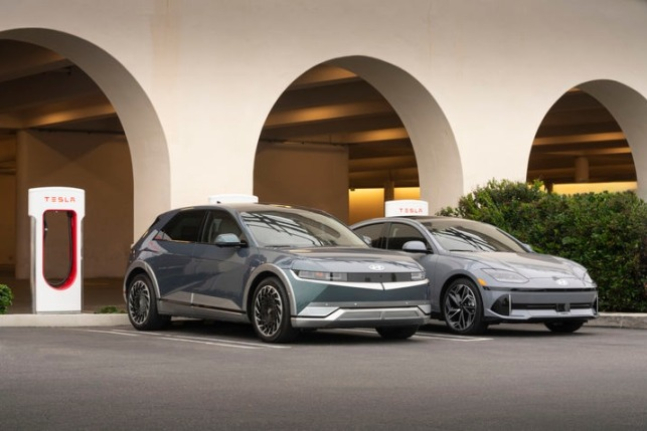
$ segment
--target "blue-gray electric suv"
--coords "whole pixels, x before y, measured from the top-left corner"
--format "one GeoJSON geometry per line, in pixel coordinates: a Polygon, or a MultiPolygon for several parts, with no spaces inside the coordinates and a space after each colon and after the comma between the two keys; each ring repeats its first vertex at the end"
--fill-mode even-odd
{"type": "Polygon", "coordinates": [[[287,342],[293,340],[303,329],[353,327],[374,327],[383,338],[404,339],[413,335],[419,326],[428,323],[430,314],[429,283],[423,268],[405,253],[372,249],[346,226],[325,213],[305,209],[253,203],[231,203],[177,209],[161,214],[132,248],[124,283],[124,293],[129,319],[135,328],[141,330],[161,329],[175,316],[251,323],[259,338],[267,342],[287,342]]]}

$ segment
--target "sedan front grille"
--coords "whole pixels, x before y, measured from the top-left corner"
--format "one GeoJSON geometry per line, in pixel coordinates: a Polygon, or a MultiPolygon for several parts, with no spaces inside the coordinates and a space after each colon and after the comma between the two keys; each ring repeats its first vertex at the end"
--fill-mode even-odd
{"type": "MultiPolygon", "coordinates": [[[[562,303],[548,303],[536,304],[516,303],[512,303],[512,310],[546,310],[565,311],[564,309],[566,304],[562,303]]],[[[585,302],[587,303],[572,303],[568,304],[570,309],[590,309],[595,307],[594,303],[585,302]]]]}

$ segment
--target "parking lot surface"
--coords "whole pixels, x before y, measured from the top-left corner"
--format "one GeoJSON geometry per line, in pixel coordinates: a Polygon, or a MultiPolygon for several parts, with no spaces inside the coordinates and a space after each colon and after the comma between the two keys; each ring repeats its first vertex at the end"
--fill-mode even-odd
{"type": "Polygon", "coordinates": [[[423,329],[410,340],[397,342],[382,340],[373,330],[338,330],[307,333],[295,344],[275,345],[258,342],[250,326],[184,322],[162,332],[137,332],[128,326],[92,328],[0,328],[0,416],[3,430],[60,429],[231,429],[422,429],[430,430],[545,429],[631,430],[644,429],[647,423],[647,330],[586,327],[572,335],[555,335],[539,325],[500,325],[479,337],[454,336],[437,324],[423,329]]]}

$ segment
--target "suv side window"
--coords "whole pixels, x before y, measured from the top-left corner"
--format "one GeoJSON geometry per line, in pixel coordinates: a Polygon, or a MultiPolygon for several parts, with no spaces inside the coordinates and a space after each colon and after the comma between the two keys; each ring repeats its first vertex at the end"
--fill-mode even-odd
{"type": "Polygon", "coordinates": [[[199,239],[200,228],[206,212],[205,210],[187,210],[179,213],[170,220],[161,230],[156,239],[161,240],[166,240],[192,242],[197,242],[199,239]]]}
{"type": "Polygon", "coordinates": [[[243,240],[241,228],[232,215],[225,211],[213,210],[215,211],[209,211],[207,222],[202,237],[202,243],[215,243],[217,236],[223,234],[234,234],[243,240]]]}
{"type": "Polygon", "coordinates": [[[378,223],[380,224],[373,224],[361,227],[355,230],[355,232],[358,236],[363,237],[365,236],[371,238],[371,246],[375,248],[385,248],[386,240],[383,235],[384,228],[384,224],[378,223]]]}
{"type": "Polygon", "coordinates": [[[392,223],[390,226],[388,236],[387,249],[392,250],[401,250],[405,243],[409,241],[422,241],[428,248],[429,245],[422,233],[416,228],[406,224],[400,223],[392,223]]]}

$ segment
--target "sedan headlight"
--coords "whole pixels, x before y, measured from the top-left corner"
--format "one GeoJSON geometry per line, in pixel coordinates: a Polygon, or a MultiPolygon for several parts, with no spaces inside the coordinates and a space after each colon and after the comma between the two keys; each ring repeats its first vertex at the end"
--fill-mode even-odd
{"type": "Polygon", "coordinates": [[[425,279],[426,277],[426,273],[423,271],[419,271],[421,272],[412,272],[411,275],[411,280],[414,281],[421,281],[425,279]]]}
{"type": "Polygon", "coordinates": [[[585,271],[583,276],[582,278],[585,283],[591,284],[595,284],[594,280],[591,278],[588,272],[589,271],[585,271]]]}
{"type": "Polygon", "coordinates": [[[529,282],[527,278],[516,272],[508,270],[500,269],[488,268],[484,268],[483,271],[490,276],[496,280],[500,282],[513,283],[524,283],[529,282]]]}
{"type": "Polygon", "coordinates": [[[298,275],[300,278],[307,279],[319,280],[324,281],[347,281],[348,278],[346,273],[334,272],[317,271],[303,270],[299,270],[298,275]]]}

